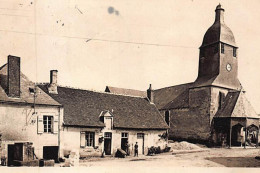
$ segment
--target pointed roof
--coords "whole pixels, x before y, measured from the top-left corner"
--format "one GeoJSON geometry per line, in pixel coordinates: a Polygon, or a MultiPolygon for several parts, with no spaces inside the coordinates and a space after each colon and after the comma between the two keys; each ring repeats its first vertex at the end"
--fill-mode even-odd
{"type": "Polygon", "coordinates": [[[216,114],[215,117],[227,117],[248,118],[260,118],[260,116],[257,114],[252,106],[245,96],[244,92],[240,91],[231,91],[230,93],[229,91],[224,101],[223,106],[216,114]]]}
{"type": "Polygon", "coordinates": [[[202,47],[213,44],[217,42],[222,42],[230,45],[236,47],[235,39],[233,33],[229,27],[224,23],[224,10],[220,4],[216,7],[215,14],[215,21],[213,25],[208,29],[204,36],[203,42],[201,46],[202,47]]]}

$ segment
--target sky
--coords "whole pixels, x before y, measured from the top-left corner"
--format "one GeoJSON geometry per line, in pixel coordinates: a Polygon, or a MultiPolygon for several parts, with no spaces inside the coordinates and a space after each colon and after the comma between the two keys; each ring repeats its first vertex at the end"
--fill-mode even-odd
{"type": "Polygon", "coordinates": [[[198,73],[199,48],[206,30],[213,24],[216,7],[220,2],[225,10],[225,23],[233,31],[238,47],[238,77],[246,92],[247,97],[255,108],[260,114],[260,79],[260,57],[260,25],[259,0],[169,0],[165,1],[151,0],[0,0],[0,65],[6,64],[8,55],[13,55],[21,57],[21,71],[34,82],[49,82],[49,71],[54,69],[58,70],[58,83],[62,85],[99,91],[104,91],[106,85],[118,87],[142,90],[147,90],[150,83],[156,89],[194,81],[198,73]]]}

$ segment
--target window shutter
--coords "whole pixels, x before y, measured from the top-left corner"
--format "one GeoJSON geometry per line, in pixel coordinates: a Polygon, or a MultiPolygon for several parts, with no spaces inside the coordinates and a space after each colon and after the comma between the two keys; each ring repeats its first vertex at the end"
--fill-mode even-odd
{"type": "Polygon", "coordinates": [[[44,129],[43,124],[43,115],[38,115],[38,124],[37,122],[38,128],[38,134],[39,134],[43,133],[44,129]]]}
{"type": "Polygon", "coordinates": [[[59,116],[54,116],[53,127],[53,133],[58,133],[59,126],[58,117],[59,116]]]}
{"type": "Polygon", "coordinates": [[[86,145],[85,132],[80,132],[80,147],[85,147],[86,145]]]}

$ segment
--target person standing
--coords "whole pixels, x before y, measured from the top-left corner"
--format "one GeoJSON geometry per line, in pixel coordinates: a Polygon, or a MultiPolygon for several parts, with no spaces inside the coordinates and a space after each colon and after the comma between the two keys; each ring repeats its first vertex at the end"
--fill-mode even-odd
{"type": "Polygon", "coordinates": [[[128,157],[129,155],[129,150],[130,144],[129,146],[128,141],[126,141],[125,146],[125,150],[127,154],[128,157]]]}
{"type": "Polygon", "coordinates": [[[134,157],[137,156],[138,158],[138,143],[137,141],[134,147],[134,154],[135,152],[134,157]]]}

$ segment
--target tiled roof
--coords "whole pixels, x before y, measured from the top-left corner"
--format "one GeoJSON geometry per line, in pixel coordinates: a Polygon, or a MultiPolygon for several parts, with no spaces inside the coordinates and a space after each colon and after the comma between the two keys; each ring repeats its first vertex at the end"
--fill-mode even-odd
{"type": "MultiPolygon", "coordinates": [[[[33,82],[31,82],[21,71],[20,76],[20,96],[19,98],[15,98],[9,97],[8,96],[5,91],[7,87],[7,64],[6,64],[1,67],[0,68],[0,102],[11,103],[34,104],[34,94],[31,93],[29,89],[30,88],[34,89],[35,86],[33,82]]],[[[60,104],[49,96],[49,95],[44,92],[38,87],[36,87],[36,91],[35,104],[42,105],[52,105],[59,106],[60,104]]]]}
{"type": "MultiPolygon", "coordinates": [[[[99,120],[99,116],[102,111],[110,111],[114,116],[114,128],[123,128],[146,129],[167,129],[168,127],[164,120],[158,111],[154,104],[150,104],[145,98],[119,95],[109,93],[101,92],[97,92],[79,89],[75,89],[66,87],[62,87],[58,86],[58,94],[48,94],[64,106],[64,125],[81,126],[94,126],[101,127],[105,125],[99,120]]],[[[39,85],[47,94],[47,85],[39,85]]]]}
{"type": "Polygon", "coordinates": [[[221,75],[223,76],[216,75],[218,76],[209,77],[211,76],[198,77],[194,83],[194,87],[199,87],[210,86],[214,86],[227,88],[235,90],[241,90],[242,88],[242,86],[238,79],[236,79],[232,84],[226,85],[222,83],[224,77],[225,79],[225,76],[221,75]]]}
{"type": "Polygon", "coordinates": [[[164,109],[170,109],[183,108],[187,108],[189,103],[188,101],[189,95],[189,88],[193,86],[193,83],[185,83],[187,84],[178,85],[160,89],[156,90],[154,90],[154,101],[156,105],[159,110],[164,109]]]}
{"type": "Polygon", "coordinates": [[[136,90],[132,89],[118,88],[116,87],[106,86],[105,92],[109,92],[111,93],[124,95],[133,96],[139,96],[145,98],[147,97],[147,92],[145,91],[136,90]]]}
{"type": "Polygon", "coordinates": [[[216,114],[215,117],[239,117],[256,118],[260,118],[259,114],[258,116],[257,114],[252,106],[245,96],[245,94],[244,93],[240,91],[235,91],[237,92],[228,92],[228,93],[224,101],[223,106],[216,114]]]}

